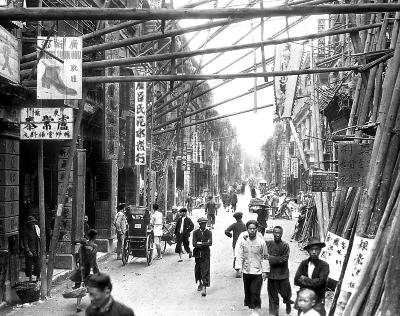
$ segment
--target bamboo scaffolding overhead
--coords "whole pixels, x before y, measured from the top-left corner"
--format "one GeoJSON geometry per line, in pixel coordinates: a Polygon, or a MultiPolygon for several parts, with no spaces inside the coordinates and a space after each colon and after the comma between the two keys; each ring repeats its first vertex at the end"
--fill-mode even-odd
{"type": "MultiPolygon", "coordinates": [[[[184,128],[192,126],[197,125],[216,120],[226,118],[232,116],[238,115],[254,111],[254,108],[236,112],[224,115],[217,116],[205,119],[182,125],[180,128],[184,128]]],[[[172,132],[176,130],[175,126],[171,128],[154,132],[153,135],[157,135],[169,132],[172,132]]],[[[272,107],[275,105],[273,104],[268,104],[270,105],[266,105],[258,107],[257,110],[260,110],[265,108],[272,107]]]]}
{"type": "MultiPolygon", "coordinates": [[[[183,116],[183,118],[187,118],[206,111],[226,103],[237,99],[247,95],[253,93],[254,89],[255,88],[252,88],[245,92],[227,99],[212,105],[206,106],[199,109],[195,111],[188,113],[183,116]]],[[[164,127],[170,124],[177,122],[181,120],[181,118],[175,118],[163,123],[162,123],[158,125],[153,129],[154,131],[159,130],[164,127]]],[[[273,81],[271,81],[258,86],[257,86],[256,90],[260,90],[273,85],[273,81]]]]}
{"type": "Polygon", "coordinates": [[[144,63],[164,60],[168,60],[172,58],[177,58],[192,57],[198,55],[208,54],[232,51],[246,49],[251,49],[256,47],[274,45],[298,41],[314,39],[323,37],[360,31],[381,26],[383,23],[374,23],[376,24],[337,30],[311,34],[281,39],[273,39],[260,42],[221,47],[217,48],[212,48],[201,50],[197,50],[185,52],[180,52],[165,54],[161,54],[146,56],[126,58],[122,59],[87,62],[83,62],[83,69],[100,68],[106,67],[130,65],[140,63],[144,63]]]}
{"type": "Polygon", "coordinates": [[[0,21],[18,20],[27,21],[72,20],[108,20],[111,18],[117,20],[167,20],[200,19],[244,18],[246,19],[266,17],[278,17],[282,16],[286,17],[306,15],[364,13],[373,12],[393,12],[400,11],[400,4],[396,3],[371,3],[367,4],[308,5],[284,6],[280,6],[261,9],[257,8],[187,9],[143,9],[121,8],[66,8],[62,7],[54,8],[0,8],[0,21]]]}

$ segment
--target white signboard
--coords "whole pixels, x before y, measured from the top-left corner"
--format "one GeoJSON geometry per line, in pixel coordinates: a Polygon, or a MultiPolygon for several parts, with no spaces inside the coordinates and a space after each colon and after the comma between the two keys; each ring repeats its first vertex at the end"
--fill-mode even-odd
{"type": "Polygon", "coordinates": [[[362,270],[365,265],[371,254],[371,250],[375,239],[364,238],[359,236],[355,236],[348,263],[345,273],[344,278],[341,290],[353,293],[358,286],[362,270]]]}
{"type": "Polygon", "coordinates": [[[328,263],[330,268],[329,278],[330,278],[336,281],[339,281],[340,276],[344,260],[348,249],[349,241],[333,233],[328,232],[325,239],[326,247],[323,248],[320,255],[320,258],[328,263]]]}
{"type": "Polygon", "coordinates": [[[146,92],[147,84],[144,82],[136,82],[135,85],[135,165],[146,165],[146,130],[147,124],[146,119],[146,111],[147,99],[146,92]]]}
{"type": "Polygon", "coordinates": [[[82,99],[82,37],[50,37],[46,44],[46,37],[38,37],[37,45],[41,48],[44,47],[46,51],[52,54],[55,58],[45,52],[37,65],[37,99],[82,99]]]}
{"type": "Polygon", "coordinates": [[[291,161],[291,172],[293,176],[293,178],[297,179],[298,177],[298,158],[295,157],[294,159],[292,156],[291,161]]]}
{"type": "Polygon", "coordinates": [[[55,140],[59,140],[72,139],[73,135],[73,108],[21,108],[21,114],[20,135],[21,139],[40,140],[38,139],[55,140]]]}
{"type": "Polygon", "coordinates": [[[10,33],[2,27],[0,25],[0,76],[5,78],[13,82],[18,83],[20,78],[19,77],[19,63],[18,46],[18,42],[16,38],[10,33]]]}

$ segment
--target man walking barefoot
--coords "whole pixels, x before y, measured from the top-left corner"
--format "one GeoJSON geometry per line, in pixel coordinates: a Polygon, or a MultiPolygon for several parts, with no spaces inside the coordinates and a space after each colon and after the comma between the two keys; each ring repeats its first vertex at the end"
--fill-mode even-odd
{"type": "Polygon", "coordinates": [[[242,268],[243,274],[243,281],[245,298],[244,299],[244,305],[249,307],[252,311],[252,315],[258,315],[258,311],[261,307],[261,299],[260,295],[263,282],[267,277],[267,272],[269,272],[269,268],[267,247],[265,241],[260,234],[257,233],[258,225],[257,221],[251,220],[246,223],[247,232],[243,232],[238,239],[235,250],[236,257],[235,268],[237,271],[242,268]]]}
{"type": "Polygon", "coordinates": [[[291,304],[295,303],[291,299],[291,286],[289,280],[289,275],[288,262],[290,250],[288,244],[282,240],[283,228],[280,226],[274,226],[273,232],[274,240],[269,240],[266,242],[269,256],[270,270],[268,274],[268,286],[269,308],[269,313],[274,316],[279,314],[279,294],[281,295],[286,306],[286,313],[291,314],[291,304]]]}

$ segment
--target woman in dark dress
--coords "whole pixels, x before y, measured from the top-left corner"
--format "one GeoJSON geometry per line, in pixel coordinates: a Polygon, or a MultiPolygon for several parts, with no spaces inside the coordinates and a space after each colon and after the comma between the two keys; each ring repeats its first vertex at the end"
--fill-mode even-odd
{"type": "Polygon", "coordinates": [[[206,296],[206,287],[210,287],[210,247],[212,244],[212,232],[206,228],[207,222],[207,218],[199,218],[198,221],[200,228],[193,232],[193,245],[194,249],[193,254],[195,258],[195,279],[196,283],[199,282],[198,291],[202,291],[202,296],[206,296]]]}

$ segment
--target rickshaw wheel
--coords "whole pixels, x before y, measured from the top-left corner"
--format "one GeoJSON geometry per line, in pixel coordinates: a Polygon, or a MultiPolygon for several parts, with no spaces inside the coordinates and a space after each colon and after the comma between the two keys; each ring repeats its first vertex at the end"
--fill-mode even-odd
{"type": "Polygon", "coordinates": [[[122,256],[122,264],[125,265],[127,264],[129,258],[130,250],[130,244],[128,240],[126,238],[124,241],[122,256]]]}
{"type": "Polygon", "coordinates": [[[152,236],[149,234],[146,239],[146,257],[148,266],[151,265],[151,264],[153,260],[153,243],[152,236]]]}
{"type": "Polygon", "coordinates": [[[166,250],[167,242],[166,240],[162,241],[161,242],[161,246],[160,244],[161,248],[161,253],[164,254],[166,250]]]}

